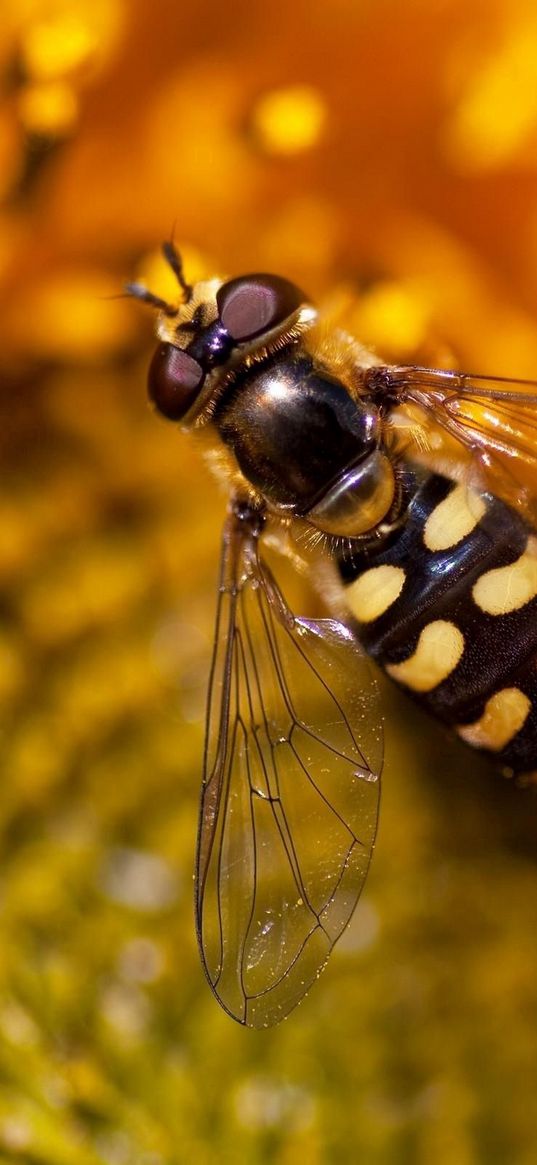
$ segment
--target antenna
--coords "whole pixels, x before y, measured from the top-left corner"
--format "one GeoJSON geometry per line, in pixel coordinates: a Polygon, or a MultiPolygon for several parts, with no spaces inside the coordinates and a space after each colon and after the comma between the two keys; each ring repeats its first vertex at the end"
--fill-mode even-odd
{"type": "Polygon", "coordinates": [[[127,295],[137,298],[153,307],[158,309],[168,316],[172,316],[176,315],[176,308],[146,288],[142,283],[135,282],[125,284],[125,291],[127,295]]]}
{"type": "Polygon", "coordinates": [[[163,243],[161,248],[163,256],[175,275],[182,290],[185,296],[186,302],[189,302],[192,297],[193,290],[192,285],[188,284],[184,276],[182,258],[173,241],[171,240],[163,243]]]}

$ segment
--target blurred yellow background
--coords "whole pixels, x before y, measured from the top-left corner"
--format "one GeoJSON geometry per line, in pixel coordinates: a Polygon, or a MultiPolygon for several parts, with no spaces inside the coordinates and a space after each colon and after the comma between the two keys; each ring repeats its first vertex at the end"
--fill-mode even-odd
{"type": "Polygon", "coordinates": [[[163,295],[168,287],[157,244],[174,230],[189,277],[266,269],[288,276],[332,308],[344,308],[350,328],[388,359],[447,361],[477,372],[537,377],[537,14],[533,0],[354,0],[180,4],[168,0],[3,0],[1,24],[0,190],[1,351],[0,616],[0,1160],[46,1165],[161,1165],[248,1162],[363,1163],[367,1165],[533,1165],[537,1158],[537,813],[534,793],[519,791],[390,692],[388,754],[379,839],[370,881],[354,920],[311,998],[280,1029],[246,1033],[220,1012],[205,984],[195,948],[191,881],[219,530],[226,500],[207,476],[194,444],[151,414],[145,402],[145,372],[152,345],[152,314],[117,295],[126,279],[142,278],[163,295]]]}

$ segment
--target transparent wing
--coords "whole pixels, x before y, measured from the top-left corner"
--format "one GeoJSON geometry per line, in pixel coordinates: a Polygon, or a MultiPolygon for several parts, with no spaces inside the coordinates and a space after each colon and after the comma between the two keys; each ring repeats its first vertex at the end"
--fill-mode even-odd
{"type": "Polygon", "coordinates": [[[225,527],[214,658],[210,681],[205,766],[201,800],[196,877],[196,917],[201,956],[212,989],[225,1010],[243,1024],[261,1028],[281,1021],[300,1001],[323,968],[333,946],[351,918],[367,874],[376,831],[382,748],[377,692],[364,656],[346,628],[333,620],[312,621],[293,617],[260,553],[253,525],[231,512],[225,527]]]}
{"type": "Polygon", "coordinates": [[[472,375],[411,366],[398,368],[374,369],[374,378],[384,383],[388,392],[395,391],[401,400],[415,404],[428,415],[428,423],[435,424],[466,450],[474,472],[475,480],[520,510],[534,524],[537,517],[537,382],[472,375]]]}

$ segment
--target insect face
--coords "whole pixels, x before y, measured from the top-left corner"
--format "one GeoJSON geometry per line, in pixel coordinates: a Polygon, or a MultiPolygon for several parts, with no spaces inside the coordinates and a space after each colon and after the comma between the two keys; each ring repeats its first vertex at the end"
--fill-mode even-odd
{"type": "Polygon", "coordinates": [[[189,289],[189,295],[175,310],[168,304],[162,309],[157,329],[161,340],[149,369],[148,384],[149,395],[159,412],[169,419],[179,421],[186,427],[203,421],[203,409],[208,404],[211,410],[221,385],[237,366],[254,361],[278,344],[282,331],[306,326],[314,316],[313,309],[307,308],[304,295],[294,284],[278,276],[255,274],[224,282],[216,280],[200,282],[189,289]]]}

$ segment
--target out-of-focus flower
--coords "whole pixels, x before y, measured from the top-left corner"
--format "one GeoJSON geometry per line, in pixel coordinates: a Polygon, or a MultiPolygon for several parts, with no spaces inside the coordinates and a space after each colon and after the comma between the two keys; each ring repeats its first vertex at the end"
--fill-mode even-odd
{"type": "Polygon", "coordinates": [[[295,85],[268,92],[259,98],[252,111],[251,118],[252,130],[261,146],[269,153],[288,155],[298,154],[317,145],[321,139],[327,117],[327,113],[321,91],[306,85],[295,85]]]}

